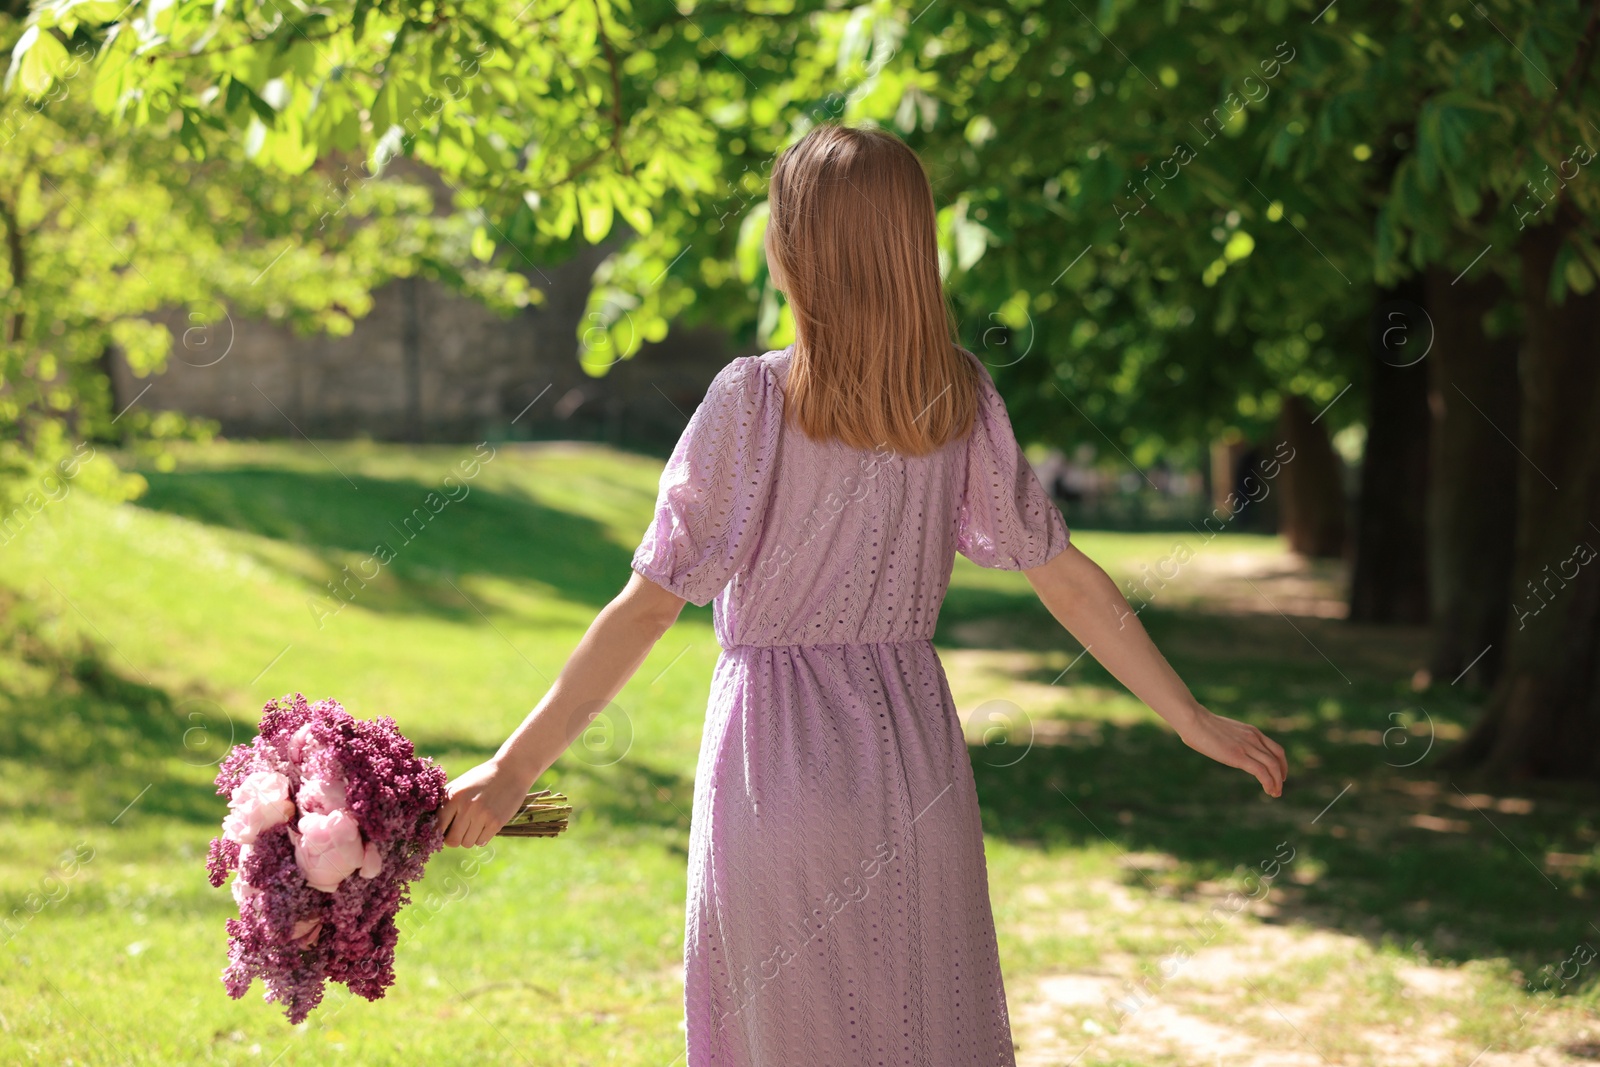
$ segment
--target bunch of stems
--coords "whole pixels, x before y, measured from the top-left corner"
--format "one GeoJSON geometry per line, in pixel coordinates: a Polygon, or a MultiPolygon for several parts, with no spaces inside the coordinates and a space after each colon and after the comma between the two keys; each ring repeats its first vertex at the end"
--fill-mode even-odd
{"type": "Polygon", "coordinates": [[[545,789],[529,792],[517,813],[497,832],[496,836],[517,837],[553,837],[566,830],[572,807],[565,795],[545,789]]]}

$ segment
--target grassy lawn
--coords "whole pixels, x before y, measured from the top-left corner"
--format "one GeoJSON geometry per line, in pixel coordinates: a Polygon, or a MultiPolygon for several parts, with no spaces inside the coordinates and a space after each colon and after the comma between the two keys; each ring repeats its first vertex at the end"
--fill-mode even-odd
{"type": "MultiPolygon", "coordinates": [[[[682,903],[692,777],[715,647],[708,610],[690,608],[618,699],[612,715],[545,777],[578,803],[571,832],[553,841],[512,841],[439,855],[403,923],[396,985],[382,1002],[351,1001],[340,987],[298,1028],[255,996],[231,1002],[220,984],[231,896],[206,884],[202,858],[223,811],[210,783],[227,744],[247,739],[263,701],[289,690],[339,698],[358,716],[389,715],[454,774],[489,754],[549,684],[596,609],[620,587],[653,501],[659,461],[581,445],[501,446],[489,461],[471,449],[339,444],[225,444],[187,454],[135,504],[111,506],[77,493],[49,507],[0,553],[0,915],[0,1063],[624,1063],[668,1067],[680,1057],[682,903]],[[394,557],[368,577],[378,542],[394,557]]],[[[1336,572],[1296,564],[1271,537],[1085,533],[1074,536],[1118,577],[1142,583],[1143,621],[1212,708],[1258,723],[1286,744],[1293,768],[1284,798],[1272,802],[1245,776],[1203,763],[1112,682],[1043,612],[1020,577],[958,564],[938,640],[973,746],[1001,944],[1021,1062],[1100,1064],[1461,1062],[1505,1064],[1600,1056],[1594,961],[1573,953],[1600,944],[1600,829],[1593,791],[1531,786],[1504,794],[1435,766],[1479,697],[1447,684],[1412,690],[1425,643],[1420,632],[1362,629],[1328,618],[1336,572]],[[1156,584],[1147,576],[1181,541],[1194,557],[1156,584]],[[1270,883],[1246,877],[1278,857],[1270,883]]]]}

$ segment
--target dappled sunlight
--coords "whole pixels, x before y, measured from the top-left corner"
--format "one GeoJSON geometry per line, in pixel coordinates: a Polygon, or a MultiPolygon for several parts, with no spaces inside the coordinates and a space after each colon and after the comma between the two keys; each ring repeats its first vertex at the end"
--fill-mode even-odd
{"type": "MultiPolygon", "coordinates": [[[[1197,757],[1044,616],[1019,576],[955,593],[941,650],[968,734],[990,842],[990,866],[1007,974],[1019,976],[1012,999],[1020,1063],[1465,1064],[1496,1042],[1479,1063],[1535,1064],[1558,1048],[1592,1040],[1588,967],[1565,968],[1578,982],[1522,1027],[1515,1005],[1544,1003],[1528,994],[1595,932],[1588,925],[1600,879],[1590,796],[1581,788],[1539,786],[1507,795],[1440,771],[1437,761],[1476,711],[1467,694],[1414,691],[1409,680],[1426,653],[1420,632],[1350,626],[1285,594],[1282,616],[1214,575],[1202,584],[1196,570],[1182,602],[1174,595],[1141,616],[1168,657],[1212,710],[1258,723],[1288,749],[1291,771],[1283,799],[1269,801],[1250,778],[1197,757]],[[1282,842],[1296,854],[1277,880],[1239,879],[1282,842]],[[1194,925],[1219,904],[1229,921],[1215,937],[1195,946],[1194,925]],[[1153,976],[1159,980],[1125,1020],[1113,1006],[1153,976]],[[1238,909],[1225,901],[1263,886],[1268,890],[1238,909]],[[1160,978],[1185,945],[1190,953],[1167,981],[1160,978]]],[[[1240,587],[1274,573],[1304,582],[1305,566],[1260,547],[1230,558],[1240,587]]]]}
{"type": "MultiPolygon", "coordinates": [[[[1212,544],[1216,570],[1196,559],[1139,617],[1211,708],[1262,725],[1287,747],[1292,771],[1282,800],[1267,800],[1252,779],[1197,757],[1058,628],[1019,575],[958,565],[936,641],[962,718],[982,805],[990,882],[1021,1064],[1094,1063],[1323,1062],[1362,1064],[1461,1062],[1498,1041],[1480,1063],[1531,1064],[1546,1050],[1600,1040],[1586,1028],[1587,977],[1518,1026],[1518,1014],[1541,1006],[1526,988],[1585,937],[1600,881],[1592,809],[1582,791],[1542,785],[1506,790],[1439,772],[1436,761],[1475,711],[1471,694],[1410,687],[1424,645],[1415,631],[1352,626],[1318,612],[1316,584],[1338,579],[1293,560],[1275,539],[1241,535],[1239,551],[1212,544]],[[1153,975],[1164,978],[1125,1020],[1111,1006],[1153,975]],[[1252,581],[1284,611],[1235,605],[1252,581]]],[[[132,986],[198,1000],[185,1033],[217,1032],[217,1047],[270,1059],[287,1039],[276,1021],[213,990],[229,903],[195,875],[221,807],[210,780],[226,744],[247,740],[262,701],[289,688],[342,699],[357,715],[394,714],[420,748],[456,771],[483,760],[549,683],[595,609],[627,576],[627,538],[649,518],[653,461],[591,447],[506,449],[403,555],[318,627],[306,597],[358,554],[385,507],[410,502],[465,452],[334,446],[355,490],[301,445],[227,445],[152,478],[152,495],[134,506],[70,499],[0,556],[12,627],[0,656],[0,799],[18,851],[0,865],[0,902],[17,909],[76,840],[95,850],[62,897],[33,916],[16,938],[27,959],[87,964],[87,935],[115,947],[103,993],[78,983],[64,990],[127,1040],[138,1022],[108,1023],[110,1000],[132,986]]],[[[401,980],[383,1003],[349,1007],[300,1039],[308,1062],[377,1047],[386,1028],[422,1018],[416,1048],[444,1048],[474,1008],[495,1011],[556,1048],[583,1049],[596,1032],[623,1034],[630,1049],[677,1049],[684,875],[695,764],[716,647],[707,610],[689,608],[615,702],[604,731],[585,738],[542,780],[574,798],[572,832],[542,845],[499,841],[483,873],[465,880],[448,853],[421,887],[423,925],[401,943],[401,980]],[[549,976],[516,979],[532,957],[549,976]]],[[[1074,532],[1121,577],[1160,555],[1171,535],[1074,532]]]]}

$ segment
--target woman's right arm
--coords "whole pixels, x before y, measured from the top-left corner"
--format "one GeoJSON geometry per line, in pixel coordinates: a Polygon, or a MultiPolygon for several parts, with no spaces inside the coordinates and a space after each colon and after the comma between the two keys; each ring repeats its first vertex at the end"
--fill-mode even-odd
{"type": "Polygon", "coordinates": [[[437,817],[447,845],[472,847],[484,844],[517,812],[530,787],[583,732],[624,686],[679,615],[685,600],[635,572],[623,590],[599,613],[545,695],[492,757],[449,783],[447,798],[437,817]]]}
{"type": "Polygon", "coordinates": [[[1172,726],[1188,746],[1217,761],[1255,775],[1268,795],[1280,796],[1288,768],[1283,749],[1254,726],[1216,715],[1200,705],[1148,636],[1132,608],[1105,571],[1071,544],[1042,565],[1023,572],[1050,613],[1117,679],[1172,726]]]}

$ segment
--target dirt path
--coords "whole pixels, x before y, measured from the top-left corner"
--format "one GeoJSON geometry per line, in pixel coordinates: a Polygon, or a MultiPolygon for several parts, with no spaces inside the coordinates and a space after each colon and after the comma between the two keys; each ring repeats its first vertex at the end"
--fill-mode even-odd
{"type": "Polygon", "coordinates": [[[1108,953],[1093,970],[1049,974],[1019,981],[1010,993],[1018,1067],[1074,1067],[1171,1064],[1240,1067],[1434,1067],[1546,1067],[1600,1061],[1600,1022],[1576,1005],[1515,998],[1516,984],[1486,965],[1449,966],[1410,961],[1395,952],[1375,951],[1367,941],[1355,936],[1271,923],[1269,916],[1238,915],[1227,943],[1153,958],[1108,953]]]}

